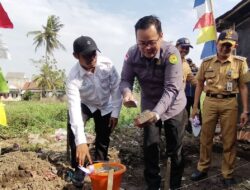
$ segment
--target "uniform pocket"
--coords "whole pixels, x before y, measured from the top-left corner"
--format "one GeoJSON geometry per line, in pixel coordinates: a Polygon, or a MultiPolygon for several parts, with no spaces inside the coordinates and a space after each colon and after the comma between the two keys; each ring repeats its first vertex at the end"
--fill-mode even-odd
{"type": "Polygon", "coordinates": [[[205,74],[205,78],[208,79],[214,78],[216,75],[217,74],[213,71],[206,71],[205,74]]]}

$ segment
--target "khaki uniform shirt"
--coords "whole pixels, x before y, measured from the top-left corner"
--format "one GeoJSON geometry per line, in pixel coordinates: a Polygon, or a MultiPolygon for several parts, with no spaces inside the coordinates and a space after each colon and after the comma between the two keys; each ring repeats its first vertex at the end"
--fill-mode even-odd
{"type": "Polygon", "coordinates": [[[192,85],[196,85],[197,84],[197,80],[194,76],[189,65],[186,60],[185,58],[183,61],[182,59],[183,74],[183,79],[184,87],[185,89],[186,81],[187,81],[191,83],[192,85]]]}
{"type": "Polygon", "coordinates": [[[203,61],[199,70],[197,74],[197,79],[201,81],[205,81],[206,85],[204,89],[206,93],[219,94],[234,94],[239,93],[239,84],[247,82],[247,76],[248,68],[246,60],[246,58],[238,56],[231,55],[226,61],[222,62],[220,62],[217,58],[217,56],[211,57],[204,60],[203,61]]]}

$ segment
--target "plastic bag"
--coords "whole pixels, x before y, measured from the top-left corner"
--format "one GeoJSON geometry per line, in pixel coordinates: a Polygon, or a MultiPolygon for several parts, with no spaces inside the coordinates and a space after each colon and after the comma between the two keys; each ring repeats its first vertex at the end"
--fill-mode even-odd
{"type": "Polygon", "coordinates": [[[193,134],[196,138],[199,134],[201,129],[201,124],[198,116],[197,115],[193,118],[195,119],[191,118],[189,119],[191,123],[192,127],[193,134]]]}

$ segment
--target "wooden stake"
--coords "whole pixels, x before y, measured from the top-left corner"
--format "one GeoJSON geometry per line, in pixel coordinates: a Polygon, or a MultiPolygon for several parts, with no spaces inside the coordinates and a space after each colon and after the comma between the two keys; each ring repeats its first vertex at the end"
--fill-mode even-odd
{"type": "Polygon", "coordinates": [[[171,164],[171,160],[169,156],[166,163],[166,170],[164,171],[166,171],[165,175],[164,179],[165,178],[164,186],[164,190],[169,190],[170,188],[170,178],[171,164]]]}
{"type": "Polygon", "coordinates": [[[112,190],[113,188],[113,181],[114,169],[110,169],[112,170],[109,170],[108,175],[108,179],[107,190],[112,190]]]}

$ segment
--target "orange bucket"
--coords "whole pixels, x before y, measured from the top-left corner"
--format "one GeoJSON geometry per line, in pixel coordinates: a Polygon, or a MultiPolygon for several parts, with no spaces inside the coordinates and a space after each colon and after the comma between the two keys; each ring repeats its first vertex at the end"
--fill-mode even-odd
{"type": "Polygon", "coordinates": [[[93,190],[107,190],[108,180],[108,172],[109,171],[105,172],[96,173],[97,170],[104,167],[108,167],[112,169],[116,168],[115,169],[113,177],[113,186],[112,190],[119,190],[122,178],[123,173],[126,171],[126,167],[123,165],[119,163],[95,163],[97,164],[93,164],[95,170],[93,173],[89,174],[90,177],[93,190]]]}

